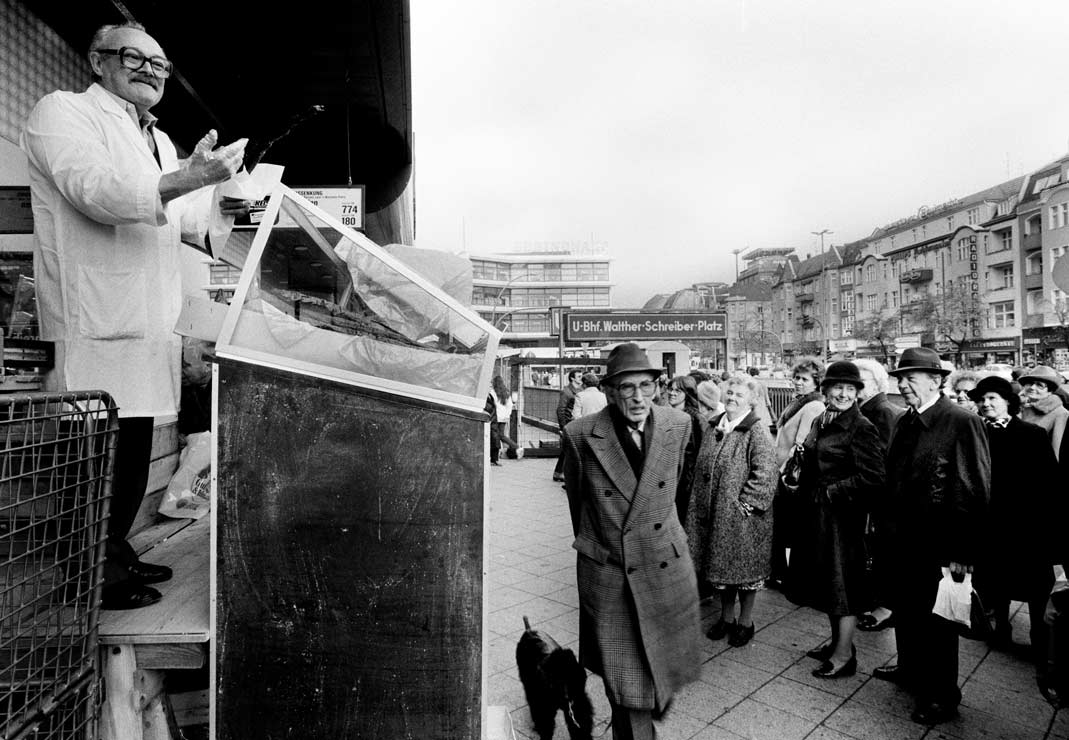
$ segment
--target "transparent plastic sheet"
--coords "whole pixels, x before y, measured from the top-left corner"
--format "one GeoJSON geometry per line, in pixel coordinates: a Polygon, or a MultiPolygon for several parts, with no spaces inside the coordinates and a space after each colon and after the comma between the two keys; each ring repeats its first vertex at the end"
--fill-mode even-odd
{"type": "Polygon", "coordinates": [[[273,226],[254,263],[245,267],[254,271],[229,343],[258,353],[335,371],[373,377],[475,399],[486,367],[486,351],[493,330],[476,317],[468,314],[427,286],[447,285],[455,302],[464,305],[470,300],[471,270],[469,261],[453,255],[394,244],[392,257],[406,266],[402,267],[380,253],[378,245],[349,236],[286,194],[279,205],[289,227],[273,226]]]}

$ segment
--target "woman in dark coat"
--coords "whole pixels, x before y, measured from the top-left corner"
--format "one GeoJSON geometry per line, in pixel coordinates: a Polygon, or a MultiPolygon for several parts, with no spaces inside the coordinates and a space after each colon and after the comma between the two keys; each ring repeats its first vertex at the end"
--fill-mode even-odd
{"type": "Polygon", "coordinates": [[[686,465],[687,477],[681,481],[676,501],[678,515],[681,522],[685,524],[689,503],[689,495],[691,484],[689,473],[693,471],[699,449],[700,451],[705,420],[701,412],[701,404],[697,392],[697,384],[693,376],[687,375],[680,375],[671,379],[666,386],[666,395],[667,405],[677,410],[685,412],[691,417],[692,427],[691,443],[687,450],[686,465]]]}
{"type": "Polygon", "coordinates": [[[982,379],[970,393],[984,421],[991,454],[991,493],[985,553],[976,567],[976,585],[986,608],[994,610],[996,622],[994,641],[1004,646],[1010,645],[1009,603],[1012,598],[1029,604],[1031,644],[1037,672],[1046,667],[1048,629],[1043,620],[1046,601],[1054,581],[1053,566],[1063,560],[1056,548],[1063,535],[1059,528],[1065,524],[1058,521],[1059,499],[1065,497],[1063,480],[1059,479],[1056,459],[1044,428],[1015,418],[1019,401],[1010,383],[1002,378],[991,375],[982,379]]]}
{"type": "Polygon", "coordinates": [[[826,398],[826,410],[814,423],[804,443],[804,461],[796,505],[796,538],[790,561],[790,600],[824,611],[830,619],[831,642],[808,653],[823,662],[812,674],[823,679],[854,675],[857,665],[853,638],[858,616],[871,606],[866,573],[865,531],[866,517],[880,489],[884,473],[882,445],[877,428],[861,414],[856,403],[857,393],[864,385],[857,367],[847,360],[830,364],[820,386],[826,398]]]}

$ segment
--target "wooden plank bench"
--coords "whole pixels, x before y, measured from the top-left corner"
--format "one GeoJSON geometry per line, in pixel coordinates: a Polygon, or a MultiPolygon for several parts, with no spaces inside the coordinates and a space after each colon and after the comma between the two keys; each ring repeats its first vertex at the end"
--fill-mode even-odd
{"type": "Polygon", "coordinates": [[[166,670],[200,668],[206,664],[210,635],[209,600],[210,516],[197,521],[164,518],[156,514],[160,499],[178,463],[178,436],[173,424],[155,429],[148,491],[129,539],[135,551],[147,561],[172,567],[174,578],[156,586],[164,596],[156,605],[129,611],[100,611],[101,674],[105,690],[100,727],[102,740],[161,740],[179,737],[164,685],[166,670]]]}

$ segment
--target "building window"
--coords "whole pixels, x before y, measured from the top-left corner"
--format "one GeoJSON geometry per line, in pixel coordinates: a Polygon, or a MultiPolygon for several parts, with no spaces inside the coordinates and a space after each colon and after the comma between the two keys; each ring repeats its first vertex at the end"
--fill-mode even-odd
{"type": "Polygon", "coordinates": [[[1031,253],[1026,257],[1025,266],[1026,275],[1033,275],[1042,274],[1043,268],[1043,257],[1041,249],[1031,253]]]}
{"type": "Polygon", "coordinates": [[[1049,229],[1063,228],[1069,224],[1069,202],[1054,205],[1049,207],[1049,229]]]}
{"type": "Polygon", "coordinates": [[[844,336],[848,336],[852,335],[853,330],[854,326],[854,318],[851,316],[847,316],[842,319],[842,331],[844,336]]]}
{"type": "Polygon", "coordinates": [[[876,309],[877,294],[870,294],[866,296],[865,304],[867,312],[874,312],[876,309]]]}
{"type": "Polygon", "coordinates": [[[853,275],[852,270],[845,270],[840,273],[840,285],[853,285],[853,275]]]}
{"type": "Polygon", "coordinates": [[[967,225],[974,225],[979,223],[980,217],[980,208],[978,207],[967,210],[967,225]]]}
{"type": "Polygon", "coordinates": [[[882,277],[885,282],[888,278],[888,271],[889,267],[886,261],[883,264],[882,277]]]}
{"type": "Polygon", "coordinates": [[[1064,310],[1069,307],[1066,304],[1066,300],[1069,295],[1059,289],[1056,288],[1051,291],[1051,302],[1055,310],[1064,310]]]}
{"type": "Polygon", "coordinates": [[[891,293],[891,299],[892,303],[891,304],[892,308],[897,308],[899,304],[899,296],[897,291],[891,293]]]}
{"type": "Polygon", "coordinates": [[[994,269],[994,283],[991,285],[992,289],[1014,288],[1014,274],[1012,266],[1007,266],[994,269]]]}
{"type": "Polygon", "coordinates": [[[966,261],[969,257],[969,242],[967,238],[960,238],[957,243],[957,259],[960,261],[966,261]]]}
{"type": "Polygon", "coordinates": [[[1014,307],[1013,301],[991,303],[989,323],[989,328],[995,329],[1002,328],[1010,328],[1015,326],[1014,307]]]}
{"type": "Polygon", "coordinates": [[[1053,248],[1050,250],[1051,256],[1051,269],[1053,270],[1055,264],[1058,259],[1066,253],[1068,247],[1064,245],[1062,246],[1053,248]]]}
{"type": "Polygon", "coordinates": [[[948,216],[946,220],[946,228],[948,233],[953,231],[954,227],[954,220],[953,216],[948,216]]]}
{"type": "Polygon", "coordinates": [[[875,272],[875,264],[870,264],[865,267],[865,282],[871,282],[875,281],[876,277],[875,272]]]}
{"type": "Polygon", "coordinates": [[[1007,229],[999,234],[1000,238],[1000,245],[1002,250],[1007,250],[1012,249],[1012,230],[1007,229]]]}
{"type": "Polygon", "coordinates": [[[1042,289],[1033,289],[1026,292],[1026,313],[1031,314],[1039,314],[1043,313],[1043,293],[1042,289]]]}
{"type": "Polygon", "coordinates": [[[892,251],[893,250],[895,246],[895,237],[893,234],[890,238],[890,243],[892,251]]]}

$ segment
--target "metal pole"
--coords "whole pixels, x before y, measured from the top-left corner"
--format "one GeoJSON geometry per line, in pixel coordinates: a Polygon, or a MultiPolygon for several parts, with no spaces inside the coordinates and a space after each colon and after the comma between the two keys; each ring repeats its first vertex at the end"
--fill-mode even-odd
{"type": "Polygon", "coordinates": [[[564,319],[563,310],[558,308],[559,323],[558,330],[558,347],[559,369],[559,386],[562,391],[565,383],[563,370],[564,364],[563,358],[564,348],[564,319]]]}

